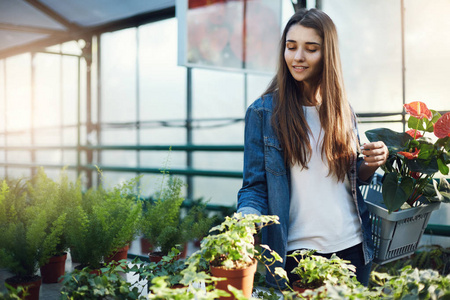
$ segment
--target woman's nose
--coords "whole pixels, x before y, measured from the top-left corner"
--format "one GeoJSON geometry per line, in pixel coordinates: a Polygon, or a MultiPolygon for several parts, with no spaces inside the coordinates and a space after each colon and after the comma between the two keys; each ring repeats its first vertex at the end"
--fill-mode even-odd
{"type": "Polygon", "coordinates": [[[305,57],[304,56],[304,51],[301,49],[299,49],[295,54],[294,59],[297,61],[304,61],[305,57]]]}

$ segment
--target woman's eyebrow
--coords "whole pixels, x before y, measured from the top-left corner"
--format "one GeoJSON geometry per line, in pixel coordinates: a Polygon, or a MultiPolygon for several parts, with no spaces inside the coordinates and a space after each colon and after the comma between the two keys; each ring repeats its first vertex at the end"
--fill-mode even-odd
{"type": "Polygon", "coordinates": [[[311,45],[316,45],[321,46],[321,44],[317,42],[307,42],[304,44],[311,45]]]}

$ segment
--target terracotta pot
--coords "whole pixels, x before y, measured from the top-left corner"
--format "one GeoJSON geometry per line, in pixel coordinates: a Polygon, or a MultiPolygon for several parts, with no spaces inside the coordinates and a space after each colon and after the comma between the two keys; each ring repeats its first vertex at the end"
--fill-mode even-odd
{"type": "MultiPolygon", "coordinates": [[[[11,277],[5,280],[6,283],[11,286],[17,289],[20,286],[27,287],[28,289],[28,296],[20,299],[27,300],[39,300],[39,297],[40,289],[42,281],[40,276],[34,275],[36,276],[29,276],[25,278],[17,276],[11,277]]],[[[21,293],[19,295],[21,298],[21,293]]]]}
{"type": "Polygon", "coordinates": [[[180,257],[182,258],[186,258],[187,256],[187,249],[188,247],[186,242],[183,246],[182,250],[181,248],[180,257]]]}
{"type": "MultiPolygon", "coordinates": [[[[221,267],[216,267],[210,266],[211,273],[215,277],[223,277],[227,279],[216,283],[216,288],[223,290],[231,294],[226,286],[230,285],[240,290],[242,290],[245,297],[250,298],[253,289],[253,285],[254,275],[256,271],[257,265],[257,260],[250,266],[244,269],[233,269],[229,270],[221,267]]],[[[235,299],[232,295],[231,297],[220,297],[220,299],[235,299]]]]}
{"type": "Polygon", "coordinates": [[[64,255],[55,256],[51,257],[48,263],[40,267],[40,270],[43,284],[44,283],[55,283],[60,282],[63,280],[59,278],[65,274],[65,264],[67,257],[67,253],[62,254],[64,255]]]}
{"type": "Polygon", "coordinates": [[[143,237],[140,238],[141,253],[145,255],[149,254],[153,250],[153,246],[149,241],[149,240],[143,237]]]}
{"type": "Polygon", "coordinates": [[[129,251],[129,245],[127,245],[119,249],[114,253],[105,258],[105,263],[109,263],[113,261],[118,262],[121,260],[126,259],[127,259],[128,249],[129,251]]]}

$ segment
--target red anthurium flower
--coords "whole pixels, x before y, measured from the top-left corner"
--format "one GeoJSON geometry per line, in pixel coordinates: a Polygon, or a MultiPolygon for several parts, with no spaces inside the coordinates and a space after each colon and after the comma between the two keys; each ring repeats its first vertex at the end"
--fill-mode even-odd
{"type": "Polygon", "coordinates": [[[411,129],[405,132],[410,135],[412,137],[416,139],[422,137],[423,135],[418,131],[414,129],[411,129]]]}
{"type": "Polygon", "coordinates": [[[434,133],[436,137],[440,138],[444,138],[448,136],[450,137],[450,112],[447,112],[438,119],[434,126],[434,133]]]}
{"type": "Polygon", "coordinates": [[[416,147],[415,150],[415,151],[411,153],[412,152],[407,152],[399,151],[398,154],[400,154],[407,158],[408,159],[414,159],[418,158],[418,154],[420,153],[420,149],[419,151],[416,147]]]}
{"type": "Polygon", "coordinates": [[[432,113],[427,107],[425,103],[419,101],[415,101],[408,104],[405,104],[404,107],[407,113],[414,117],[419,119],[423,119],[424,117],[431,121],[432,117],[432,113]]]}
{"type": "Polygon", "coordinates": [[[411,177],[415,179],[419,179],[421,175],[421,173],[417,172],[410,172],[411,177]]]}

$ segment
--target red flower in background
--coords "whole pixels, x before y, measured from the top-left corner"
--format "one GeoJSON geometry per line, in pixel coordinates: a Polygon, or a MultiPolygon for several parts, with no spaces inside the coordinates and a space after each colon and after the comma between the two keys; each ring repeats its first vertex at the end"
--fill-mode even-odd
{"type": "Polygon", "coordinates": [[[417,172],[410,172],[411,177],[415,179],[419,179],[421,175],[421,173],[417,172]]]}
{"type": "Polygon", "coordinates": [[[415,101],[408,104],[405,104],[404,107],[407,113],[416,118],[419,119],[427,118],[429,120],[433,119],[432,118],[432,114],[430,110],[427,107],[425,103],[419,101],[415,101]]]}
{"type": "Polygon", "coordinates": [[[410,135],[412,137],[416,139],[424,136],[419,132],[420,131],[413,129],[411,129],[405,132],[410,135]]]}
{"type": "Polygon", "coordinates": [[[450,112],[448,112],[441,116],[435,124],[434,127],[434,133],[436,137],[440,138],[444,138],[448,136],[450,137],[450,112]]]}
{"type": "Polygon", "coordinates": [[[411,153],[412,152],[407,152],[399,151],[398,154],[400,154],[404,156],[405,158],[410,159],[414,159],[418,158],[418,154],[420,153],[420,149],[419,151],[416,147],[415,150],[415,151],[411,153]]]}

